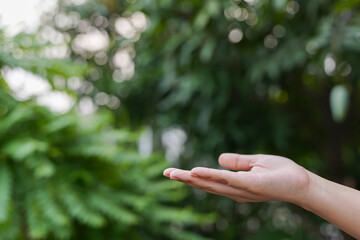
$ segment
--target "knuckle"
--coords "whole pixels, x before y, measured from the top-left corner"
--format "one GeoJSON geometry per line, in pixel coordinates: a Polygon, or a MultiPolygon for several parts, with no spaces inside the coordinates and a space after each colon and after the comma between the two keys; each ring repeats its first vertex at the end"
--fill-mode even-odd
{"type": "Polygon", "coordinates": [[[224,170],[221,170],[220,173],[220,177],[219,181],[225,184],[228,184],[229,183],[227,175],[228,171],[224,170]]]}

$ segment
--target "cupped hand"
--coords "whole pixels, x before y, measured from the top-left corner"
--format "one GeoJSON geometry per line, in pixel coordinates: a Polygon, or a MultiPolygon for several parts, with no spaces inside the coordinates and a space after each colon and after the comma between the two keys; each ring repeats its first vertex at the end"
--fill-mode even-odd
{"type": "Polygon", "coordinates": [[[164,175],[174,180],[180,181],[188,185],[210,193],[224,196],[239,202],[257,202],[274,200],[285,201],[296,203],[305,197],[311,181],[308,171],[295,163],[291,160],[283,157],[271,155],[245,155],[226,153],[219,156],[219,164],[223,167],[234,171],[207,168],[201,167],[197,167],[189,171],[173,168],[169,168],[164,171],[164,175]]]}

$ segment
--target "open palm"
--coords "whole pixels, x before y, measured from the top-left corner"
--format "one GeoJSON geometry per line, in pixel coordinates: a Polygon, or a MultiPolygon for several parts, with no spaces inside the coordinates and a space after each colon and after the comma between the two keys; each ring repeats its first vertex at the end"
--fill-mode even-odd
{"type": "Polygon", "coordinates": [[[223,167],[234,171],[198,167],[189,171],[173,168],[166,169],[163,174],[172,179],[183,182],[188,185],[205,191],[211,193],[225,196],[239,202],[255,202],[275,200],[294,202],[306,194],[310,179],[308,172],[303,168],[289,159],[283,157],[270,155],[243,155],[226,153],[219,156],[219,164],[223,167]]]}

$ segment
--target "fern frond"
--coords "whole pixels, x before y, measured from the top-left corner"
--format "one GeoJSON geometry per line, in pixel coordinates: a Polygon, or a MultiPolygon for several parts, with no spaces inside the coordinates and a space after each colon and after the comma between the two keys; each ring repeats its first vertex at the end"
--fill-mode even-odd
{"type": "Polygon", "coordinates": [[[99,194],[94,193],[89,195],[89,204],[93,207],[97,209],[108,216],[122,223],[127,225],[131,225],[137,223],[139,219],[138,216],[129,210],[125,208],[121,207],[121,205],[115,203],[109,199],[99,194]]]}
{"type": "Polygon", "coordinates": [[[59,226],[55,225],[52,225],[51,228],[51,230],[54,236],[58,239],[65,240],[70,239],[71,236],[73,232],[73,229],[71,225],[64,227],[59,226]]]}
{"type": "Polygon", "coordinates": [[[215,215],[209,214],[207,216],[198,214],[195,214],[193,209],[189,208],[185,208],[181,209],[173,207],[158,206],[154,206],[151,210],[152,218],[154,221],[167,222],[176,222],[184,224],[195,224],[200,222],[204,223],[208,223],[214,220],[215,215]]]}
{"type": "Polygon", "coordinates": [[[145,196],[147,195],[141,196],[137,195],[129,192],[119,191],[115,194],[114,198],[116,198],[116,200],[122,203],[132,207],[137,211],[141,212],[142,211],[149,207],[149,205],[153,202],[153,198],[150,196],[145,196]]]}
{"type": "Polygon", "coordinates": [[[42,239],[46,237],[48,235],[49,231],[49,226],[48,222],[43,216],[37,202],[31,194],[28,194],[26,198],[26,208],[25,208],[28,231],[30,238],[37,239],[42,239]]]}
{"type": "Polygon", "coordinates": [[[49,189],[39,189],[37,193],[36,194],[36,198],[41,207],[42,212],[45,217],[51,222],[55,225],[65,227],[63,226],[67,226],[71,223],[69,218],[64,212],[59,205],[55,202],[53,197],[49,189]]]}
{"type": "Polygon", "coordinates": [[[69,188],[65,188],[64,190],[59,197],[59,198],[64,204],[69,214],[81,222],[92,227],[98,228],[99,227],[103,226],[105,223],[105,219],[97,212],[88,207],[84,201],[80,198],[76,192],[69,188]]]}

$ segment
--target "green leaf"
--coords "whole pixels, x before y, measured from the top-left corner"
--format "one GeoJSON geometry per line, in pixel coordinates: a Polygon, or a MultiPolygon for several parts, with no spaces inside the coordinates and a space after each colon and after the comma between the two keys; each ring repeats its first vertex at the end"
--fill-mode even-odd
{"type": "Polygon", "coordinates": [[[0,167],[0,223],[5,222],[8,218],[9,209],[10,205],[12,188],[12,177],[11,172],[8,167],[4,165],[0,167]]]}
{"type": "Polygon", "coordinates": [[[20,122],[25,121],[31,117],[32,117],[33,113],[30,109],[24,106],[18,106],[12,111],[4,118],[0,119],[0,138],[5,134],[9,132],[13,127],[20,122]]]}
{"type": "Polygon", "coordinates": [[[8,155],[16,160],[20,161],[25,159],[26,158],[31,156],[38,152],[45,152],[48,148],[48,143],[34,139],[30,138],[26,138],[24,139],[20,139],[9,142],[11,143],[6,144],[4,148],[4,152],[8,154],[8,155]]]}
{"type": "Polygon", "coordinates": [[[91,194],[89,198],[89,203],[95,208],[114,219],[123,223],[124,224],[131,225],[137,223],[139,220],[138,216],[129,210],[114,202],[110,199],[106,197],[99,194],[91,194]]]}
{"type": "Polygon", "coordinates": [[[45,217],[54,224],[62,227],[67,226],[70,224],[70,220],[68,216],[64,213],[63,209],[61,209],[60,205],[57,203],[48,188],[45,188],[45,189],[37,191],[36,196],[36,198],[41,207],[42,212],[45,217]]]}
{"type": "Polygon", "coordinates": [[[207,40],[201,50],[200,55],[200,59],[204,62],[208,62],[211,58],[212,57],[216,46],[216,42],[215,39],[211,38],[212,39],[207,40]]]}
{"type": "Polygon", "coordinates": [[[26,213],[26,217],[29,235],[32,238],[36,239],[40,239],[44,238],[48,235],[49,231],[49,226],[47,222],[44,218],[42,214],[38,204],[35,200],[34,198],[35,197],[30,194],[28,194],[26,198],[26,207],[25,209],[26,213]]]}
{"type": "Polygon", "coordinates": [[[85,201],[84,200],[86,199],[81,199],[76,192],[68,188],[64,189],[63,188],[63,192],[60,198],[60,199],[64,204],[66,208],[70,215],[77,219],[81,222],[92,227],[97,228],[102,227],[105,223],[105,219],[96,211],[88,207],[85,201]]]}

